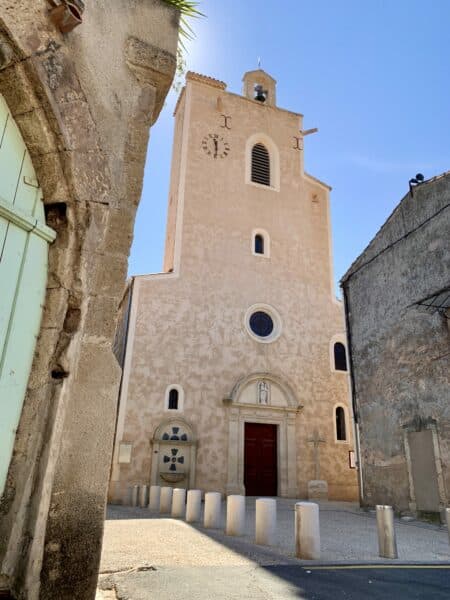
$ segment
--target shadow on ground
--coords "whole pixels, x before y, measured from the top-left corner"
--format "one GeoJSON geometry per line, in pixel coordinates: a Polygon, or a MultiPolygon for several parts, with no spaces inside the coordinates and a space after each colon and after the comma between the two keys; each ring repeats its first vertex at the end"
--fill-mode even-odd
{"type": "MultiPolygon", "coordinates": [[[[115,590],[118,599],[139,600],[157,599],[162,600],[230,600],[246,598],[253,600],[289,599],[326,600],[341,598],[350,600],[392,598],[398,599],[449,599],[450,563],[437,564],[430,568],[424,565],[398,566],[393,561],[387,565],[378,564],[353,566],[343,565],[335,567],[296,559],[293,554],[293,544],[290,552],[291,539],[283,541],[276,547],[257,546],[252,542],[253,528],[250,524],[243,538],[228,537],[220,530],[206,529],[199,524],[189,525],[182,521],[151,514],[148,510],[126,507],[109,507],[107,519],[118,523],[107,522],[99,586],[115,590]],[[126,536],[126,544],[120,542],[121,534],[126,536]]],[[[417,537],[442,534],[438,527],[419,525],[413,532],[417,537]]],[[[283,516],[280,537],[293,526],[293,512],[288,510],[283,516]]],[[[248,510],[248,522],[254,521],[254,511],[248,510]]],[[[339,531],[336,544],[344,545],[345,539],[339,540],[339,531]]],[[[373,526],[374,519],[369,516],[368,523],[373,526]]],[[[334,516],[328,515],[332,524],[334,516]]]]}

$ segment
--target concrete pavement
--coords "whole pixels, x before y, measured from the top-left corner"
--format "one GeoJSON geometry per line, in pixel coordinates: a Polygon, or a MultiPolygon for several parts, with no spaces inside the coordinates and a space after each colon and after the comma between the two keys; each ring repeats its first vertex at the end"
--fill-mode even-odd
{"type": "Polygon", "coordinates": [[[201,525],[193,527],[182,521],[153,515],[146,509],[113,506],[108,509],[99,582],[104,600],[114,599],[113,589],[120,600],[156,599],[161,600],[247,598],[258,600],[285,598],[388,598],[385,582],[389,583],[397,598],[450,598],[450,549],[446,531],[443,527],[417,522],[395,521],[400,561],[382,561],[378,559],[375,515],[360,510],[356,505],[348,503],[320,503],[322,561],[298,561],[294,555],[293,500],[278,499],[278,528],[276,546],[268,548],[254,545],[254,499],[247,498],[247,527],[245,536],[238,538],[226,537],[222,530],[205,530],[201,525]],[[323,563],[383,562],[394,566],[401,561],[437,563],[448,562],[435,569],[397,569],[382,567],[374,569],[322,569],[323,563]],[[414,588],[407,582],[414,582],[414,588]]]}
{"type": "Polygon", "coordinates": [[[382,567],[358,569],[312,571],[300,566],[284,565],[255,567],[215,567],[211,569],[204,567],[161,567],[152,572],[137,572],[115,578],[115,591],[113,596],[97,597],[107,600],[274,600],[371,600],[448,600],[450,593],[450,569],[419,569],[403,568],[387,569],[382,567]]]}

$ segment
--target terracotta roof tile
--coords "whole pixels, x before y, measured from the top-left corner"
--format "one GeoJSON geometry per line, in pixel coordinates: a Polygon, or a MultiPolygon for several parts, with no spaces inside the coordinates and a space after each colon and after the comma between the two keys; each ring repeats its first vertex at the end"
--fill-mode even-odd
{"type": "Polygon", "coordinates": [[[226,83],[208,76],[203,75],[192,71],[189,71],[186,75],[186,80],[198,81],[198,82],[206,84],[219,89],[226,90],[226,83]]]}

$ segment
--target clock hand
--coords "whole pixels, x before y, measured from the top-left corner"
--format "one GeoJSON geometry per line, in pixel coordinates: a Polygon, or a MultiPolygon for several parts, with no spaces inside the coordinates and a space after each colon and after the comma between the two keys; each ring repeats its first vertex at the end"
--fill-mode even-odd
{"type": "Polygon", "coordinates": [[[218,142],[215,138],[214,141],[214,145],[215,149],[214,158],[218,157],[217,156],[218,150],[218,142]]]}

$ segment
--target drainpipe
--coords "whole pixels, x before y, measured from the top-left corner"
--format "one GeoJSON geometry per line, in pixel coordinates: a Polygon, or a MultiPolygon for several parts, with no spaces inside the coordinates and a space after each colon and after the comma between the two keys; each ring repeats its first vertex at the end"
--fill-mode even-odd
{"type": "Polygon", "coordinates": [[[341,287],[343,291],[344,304],[345,320],[347,336],[347,344],[349,360],[350,376],[350,389],[354,421],[354,431],[356,455],[359,478],[360,504],[361,504],[364,497],[364,488],[362,472],[362,466],[360,446],[359,425],[359,417],[356,399],[355,384],[353,363],[352,340],[349,311],[349,302],[345,282],[341,282],[341,287]]]}

